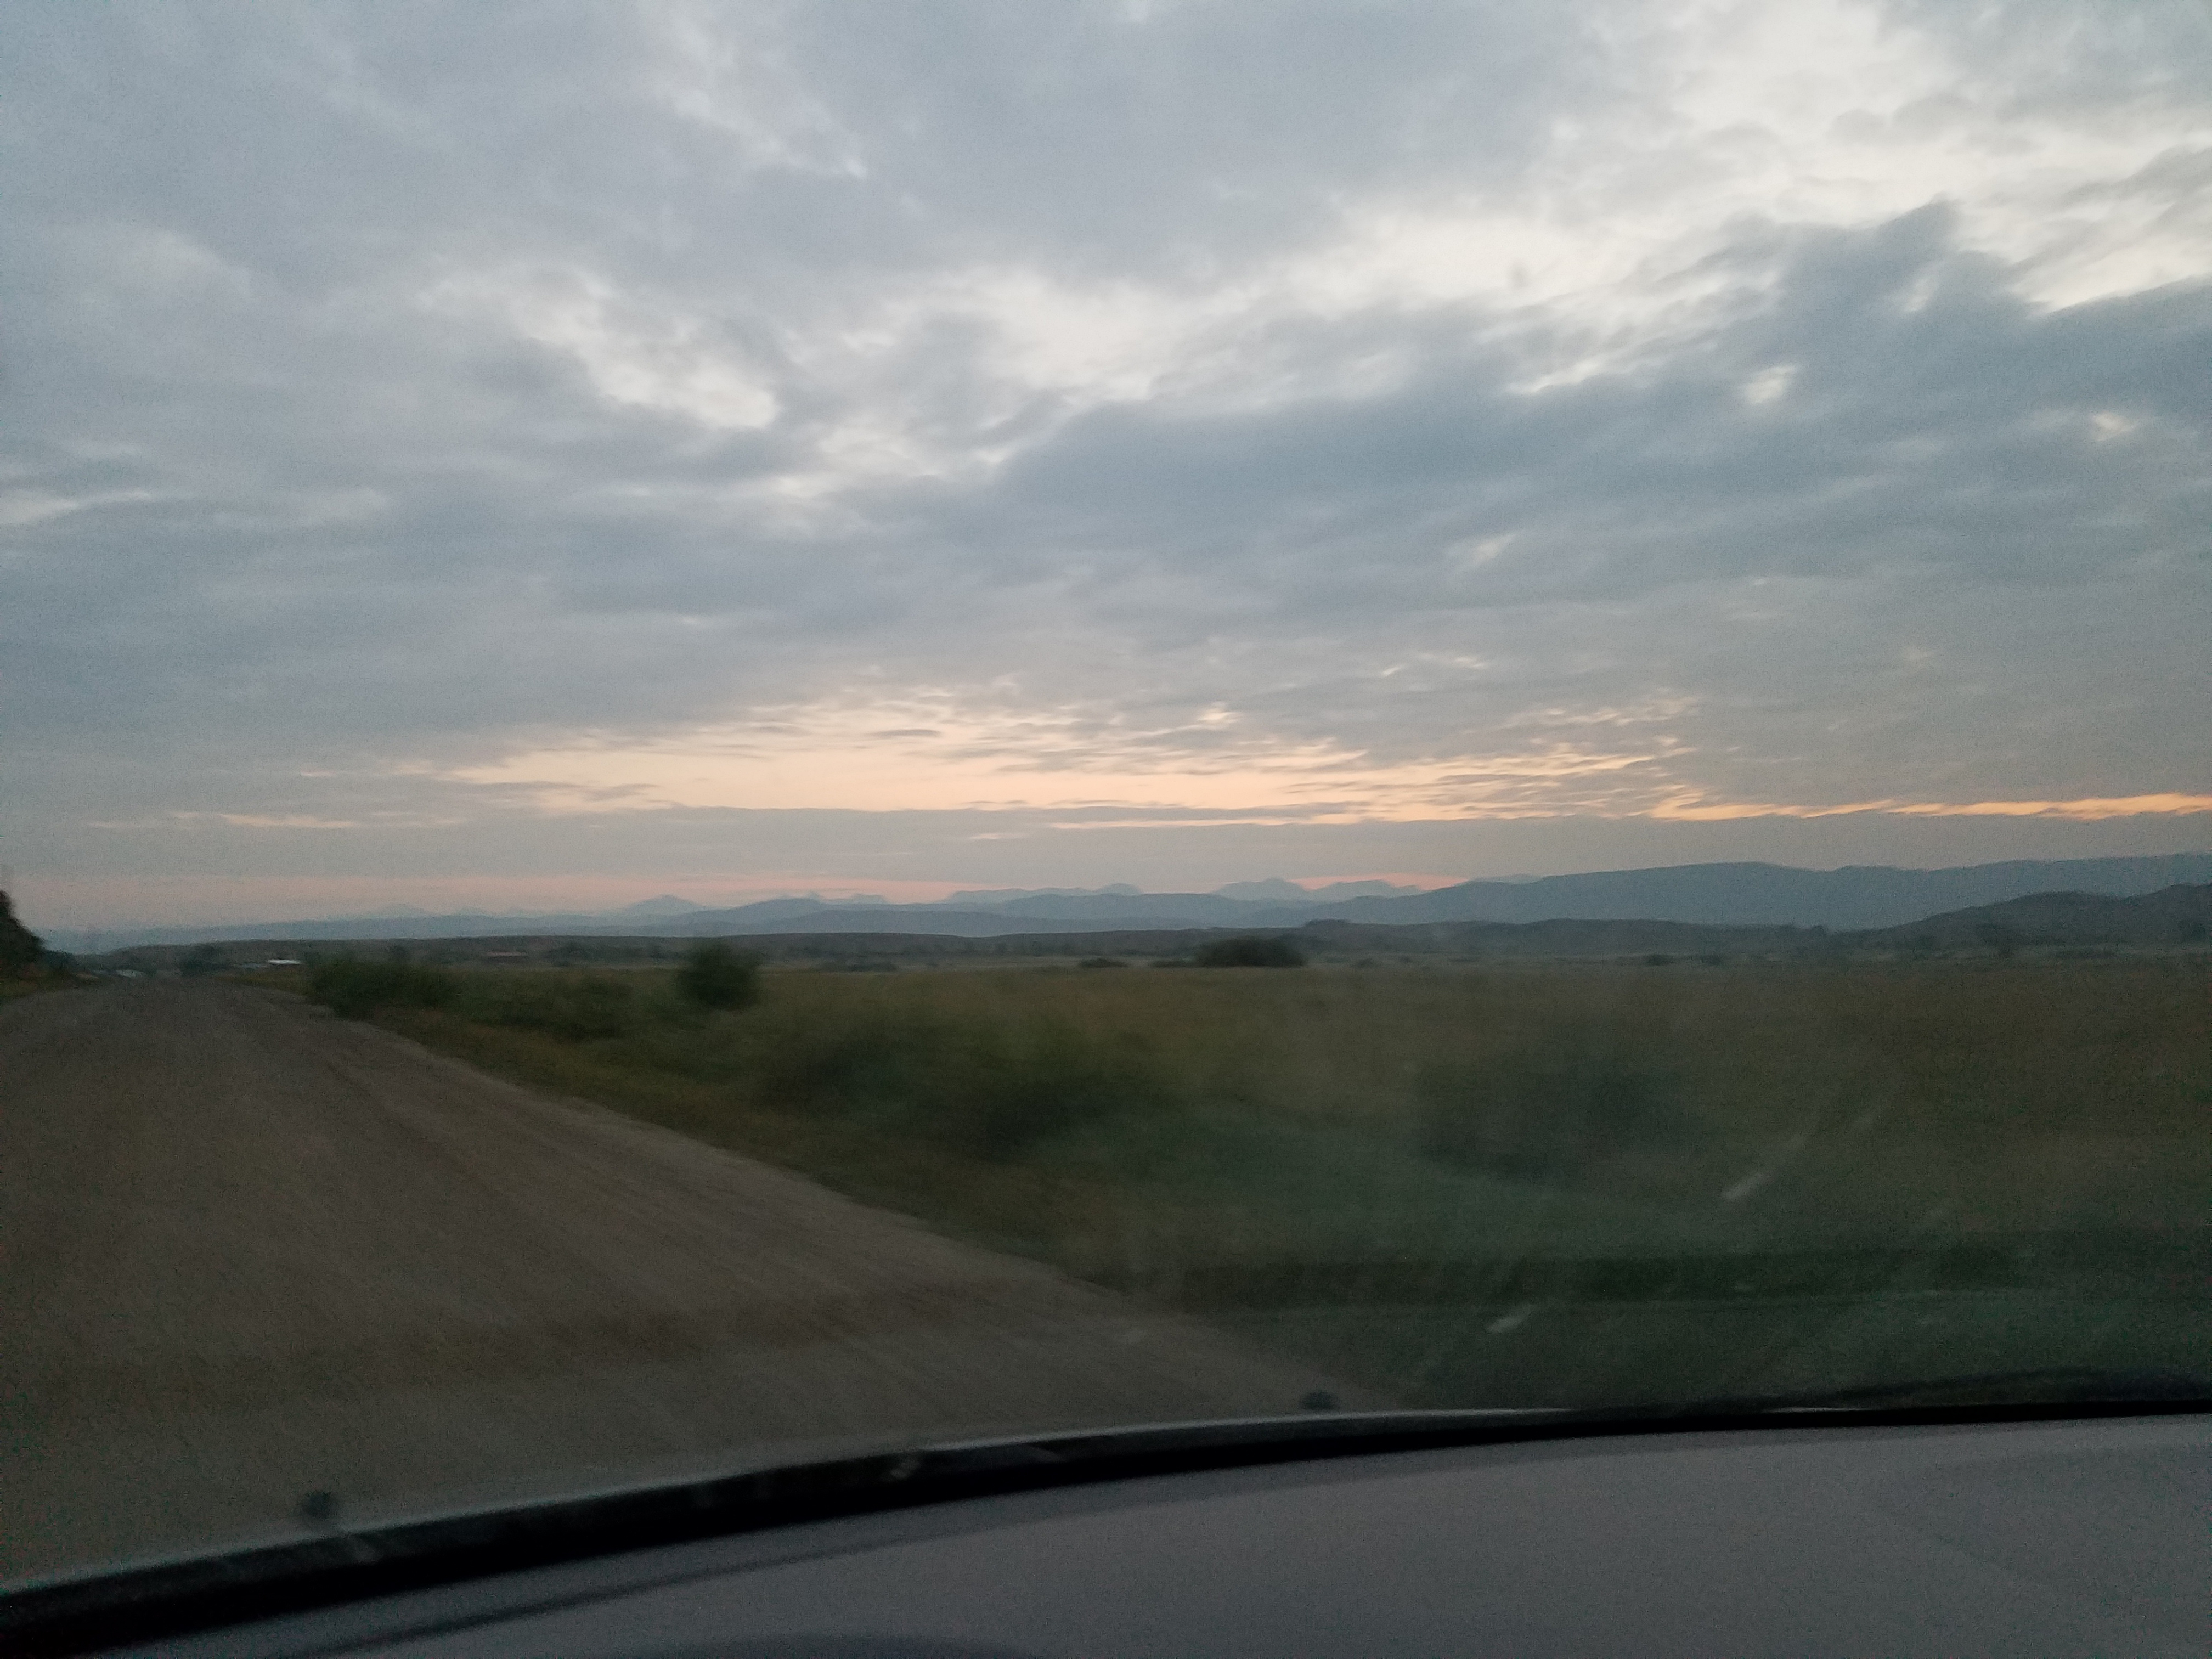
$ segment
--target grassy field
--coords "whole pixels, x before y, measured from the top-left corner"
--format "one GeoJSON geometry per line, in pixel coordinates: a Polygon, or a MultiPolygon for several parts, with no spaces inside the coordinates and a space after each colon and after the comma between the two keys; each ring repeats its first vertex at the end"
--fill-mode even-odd
{"type": "Polygon", "coordinates": [[[2051,1297],[2069,1303],[2069,1361],[2153,1348],[2175,1364],[2201,1341],[2212,1159],[2212,986],[2203,958],[2076,963],[1350,969],[1015,969],[998,972],[767,973],[757,1006],[710,1013],[686,1002],[666,972],[462,972],[377,1018],[425,1042],[540,1087],[592,1100],[790,1168],[964,1237],[1048,1261],[1079,1276],[1207,1315],[1427,1401],[1559,1396],[1565,1366],[1583,1389],[1610,1397],[1650,1382],[1651,1352],[1681,1352],[1686,1321],[1752,1360],[1706,1369],[1735,1383],[1830,1376],[1840,1322],[1887,1319],[1872,1368],[2049,1357],[2051,1297]],[[1501,1340],[1526,1324],[1508,1376],[1499,1372],[1501,1340]]]}

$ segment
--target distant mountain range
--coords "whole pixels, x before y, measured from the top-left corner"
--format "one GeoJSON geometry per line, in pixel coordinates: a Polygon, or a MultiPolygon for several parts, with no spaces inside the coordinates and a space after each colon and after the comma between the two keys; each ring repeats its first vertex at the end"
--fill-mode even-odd
{"type": "MultiPolygon", "coordinates": [[[[1321,920],[1269,931],[1326,962],[1408,962],[1445,956],[1461,962],[1638,958],[1653,966],[1738,960],[1844,960],[1863,957],[2008,957],[2019,951],[2109,954],[2106,947],[2203,948],[2212,938],[2212,884],[2177,884],[2148,895],[2118,898],[2075,892],[2047,893],[1937,915],[1887,929],[1834,931],[1790,925],[1711,924],[1627,919],[1375,923],[1321,920]]],[[[980,937],[904,931],[872,932],[849,927],[825,932],[775,932],[749,935],[747,949],[771,961],[855,971],[982,958],[1083,957],[1093,962],[1188,963],[1200,946],[1238,930],[1216,928],[1044,930],[980,937]]],[[[509,934],[423,943],[432,959],[561,965],[673,957],[681,948],[675,940],[632,935],[509,934]]],[[[186,966],[189,958],[222,947],[172,943],[128,947],[103,960],[157,971],[186,966]]],[[[243,959],[307,954],[313,942],[264,939],[233,944],[243,959]]]]}
{"type": "Polygon", "coordinates": [[[2174,885],[2147,895],[2116,898],[2078,891],[2049,892],[1941,915],[1853,937],[1853,945],[1942,950],[1979,947],[2193,945],[2212,939],[2212,884],[2174,885]]]}
{"type": "MultiPolygon", "coordinates": [[[[1378,882],[1343,883],[1311,891],[1279,879],[1233,884],[1210,893],[1146,893],[1123,884],[1093,890],[976,890],[926,905],[793,896],[717,909],[666,895],[611,911],[562,915],[426,914],[402,910],[375,915],[228,925],[101,930],[97,948],[246,939],[325,941],[558,934],[690,937],[794,933],[903,933],[979,937],[1046,932],[1124,932],[1199,927],[1288,927],[1318,921],[1374,924],[1638,921],[1733,926],[1886,929],[1944,913],[2042,895],[2074,893],[2133,898],[2179,884],[2212,883],[2212,853],[2150,857],[2003,862],[1929,871],[1869,865],[1823,872],[1760,863],[1705,864],[1510,880],[1483,879],[1427,891],[1378,882]]],[[[95,935],[52,930],[49,943],[71,951],[94,948],[95,935]]]]}

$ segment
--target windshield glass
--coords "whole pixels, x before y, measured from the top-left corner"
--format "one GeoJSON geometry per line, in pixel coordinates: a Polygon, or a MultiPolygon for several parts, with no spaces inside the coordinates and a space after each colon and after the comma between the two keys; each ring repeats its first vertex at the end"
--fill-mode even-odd
{"type": "Polygon", "coordinates": [[[0,953],[0,1579],[18,1583],[499,1504],[881,1449],[1111,1425],[1437,1407],[1698,1410],[1759,1398],[2018,1402],[2190,1392],[2212,1346],[2212,26],[2197,5],[1890,0],[1305,5],[1257,0],[798,4],[19,6],[1,59],[0,629],[5,645],[0,953]]]}

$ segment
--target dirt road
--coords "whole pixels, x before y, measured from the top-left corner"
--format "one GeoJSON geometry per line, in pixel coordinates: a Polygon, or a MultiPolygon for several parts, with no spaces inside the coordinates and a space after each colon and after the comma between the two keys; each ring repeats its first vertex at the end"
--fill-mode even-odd
{"type": "Polygon", "coordinates": [[[342,1522],[855,1446],[1042,1427],[1291,1410],[1315,1388],[1361,1401],[1340,1383],[1021,1261],[960,1245],[792,1176],[605,1112],[542,1099],[392,1036],[267,992],[173,981],[39,996],[0,1009],[0,1577],[216,1543],[300,1535],[304,1494],[334,1493],[342,1522]]]}

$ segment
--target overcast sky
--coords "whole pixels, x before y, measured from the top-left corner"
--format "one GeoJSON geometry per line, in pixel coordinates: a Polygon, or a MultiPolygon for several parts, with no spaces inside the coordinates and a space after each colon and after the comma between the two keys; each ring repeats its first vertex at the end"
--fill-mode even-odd
{"type": "Polygon", "coordinates": [[[0,86],[0,848],[34,925],[302,915],[395,903],[538,907],[817,889],[930,897],[948,886],[1500,874],[1739,857],[1929,864],[2212,847],[2212,15],[2202,3],[1297,3],[1297,0],[270,5],[15,6],[0,86]]]}

